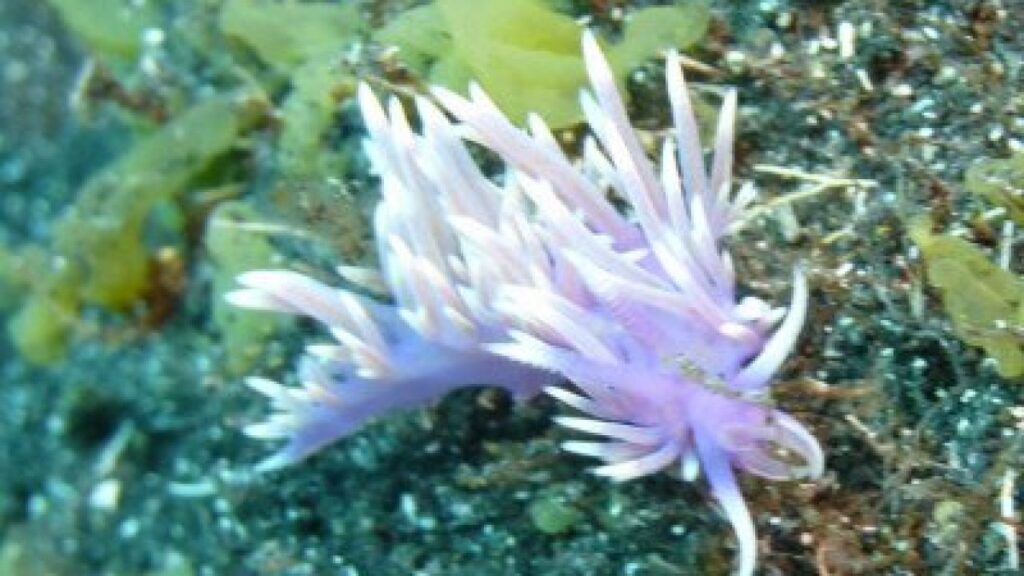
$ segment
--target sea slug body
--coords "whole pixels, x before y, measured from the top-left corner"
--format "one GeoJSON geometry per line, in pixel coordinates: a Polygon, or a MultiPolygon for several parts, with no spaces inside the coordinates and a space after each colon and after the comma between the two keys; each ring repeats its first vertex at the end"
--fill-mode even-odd
{"type": "MultiPolygon", "coordinates": [[[[283,448],[259,466],[265,470],[288,466],[388,411],[424,405],[457,388],[483,384],[500,386],[523,400],[544,391],[582,414],[557,418],[563,426],[601,440],[565,442],[564,449],[604,461],[593,472],[622,482],[676,466],[687,481],[703,474],[738,537],[738,574],[753,574],[757,547],[753,522],[736,482],[736,469],[771,479],[814,478],[823,472],[823,455],[817,442],[799,422],[764,402],[774,375],[794,345],[805,317],[808,295],[802,272],[794,271],[791,305],[780,309],[754,297],[738,298],[732,263],[721,242],[754,196],[751,186],[730,194],[735,92],[727,92],[719,118],[710,171],[706,170],[697,127],[677,56],[667,55],[666,75],[675,132],[664,141],[657,169],[645,155],[596,40],[585,32],[582,47],[592,91],[580,97],[590,131],[580,163],[569,161],[540,117],[529,117],[527,132],[513,126],[477,86],[470,87],[468,99],[439,88],[432,94],[444,111],[425,97],[415,99],[421,130],[414,132],[396,98],[383,108],[367,86],[360,87],[359,102],[368,132],[364,147],[382,187],[374,222],[381,267],[379,278],[394,300],[387,304],[287,271],[254,271],[239,276],[241,288],[228,294],[229,301],[243,307],[307,315],[325,326],[335,342],[310,346],[299,364],[299,389],[260,378],[248,379],[251,387],[271,398],[275,413],[246,430],[253,437],[287,440],[283,448]],[[484,175],[466,149],[466,139],[487,148],[503,160],[507,168],[498,180],[484,175]]],[[[344,267],[338,272],[350,282],[366,283],[375,273],[344,267]]]]}

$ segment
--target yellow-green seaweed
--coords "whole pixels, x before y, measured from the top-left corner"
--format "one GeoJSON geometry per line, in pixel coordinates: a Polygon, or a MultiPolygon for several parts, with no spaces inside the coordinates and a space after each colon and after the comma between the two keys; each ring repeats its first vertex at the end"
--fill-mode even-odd
{"type": "Polygon", "coordinates": [[[215,97],[194,106],[167,125],[138,143],[119,159],[88,180],[78,193],[75,201],[54,225],[54,250],[75,269],[83,300],[111,309],[123,309],[136,302],[147,283],[148,252],[143,240],[144,227],[153,208],[160,203],[175,199],[186,191],[188,184],[216,159],[233,148],[240,137],[262,115],[263,105],[259,97],[235,93],[215,97]]]}
{"type": "Polygon", "coordinates": [[[141,299],[150,284],[150,249],[144,239],[154,209],[162,204],[180,202],[192,182],[216,160],[235,147],[240,137],[266,112],[261,95],[238,93],[218,96],[193,106],[167,125],[139,142],[121,157],[89,179],[78,192],[75,200],[53,225],[52,244],[46,249],[30,246],[7,254],[7,265],[20,267],[6,272],[8,278],[20,276],[26,293],[8,326],[14,345],[26,359],[43,364],[61,358],[80,306],[90,303],[112,311],[127,311],[141,299]]]}
{"type": "Polygon", "coordinates": [[[355,92],[357,80],[345,66],[342,52],[366,27],[357,3],[342,4],[323,2],[298,3],[267,0],[228,0],[221,11],[220,26],[224,35],[247,46],[279,74],[287,77],[285,96],[277,109],[280,131],[274,157],[276,170],[273,197],[279,200],[283,212],[305,220],[304,224],[318,231],[329,232],[329,237],[347,253],[356,252],[364,237],[365,225],[351,197],[344,193],[341,177],[345,173],[346,155],[332,148],[326,140],[342,104],[355,92]],[[310,219],[311,214],[324,217],[310,219]]]}
{"type": "Polygon", "coordinates": [[[244,44],[254,51],[260,59],[280,71],[291,71],[308,60],[327,55],[340,55],[344,48],[365,26],[358,3],[276,1],[272,0],[227,0],[223,6],[220,18],[220,27],[225,35],[244,44]]]}
{"type": "Polygon", "coordinates": [[[15,309],[7,324],[7,331],[15,348],[23,357],[36,364],[45,364],[60,359],[66,351],[68,339],[77,324],[81,302],[68,268],[62,259],[52,257],[48,251],[36,246],[29,246],[16,250],[0,249],[0,291],[3,295],[0,310],[15,309]]]}
{"type": "Polygon", "coordinates": [[[1024,343],[1020,331],[1024,329],[1024,280],[1010,272],[995,265],[977,248],[964,240],[947,235],[938,235],[930,232],[927,224],[916,223],[910,230],[911,237],[920,249],[925,261],[929,283],[940,291],[945,308],[957,336],[969,344],[983,348],[997,363],[999,373],[1007,379],[1024,375],[1024,343]]]}
{"type": "Polygon", "coordinates": [[[277,170],[274,196],[279,199],[282,212],[303,221],[304,225],[328,240],[346,257],[357,257],[364,244],[366,224],[353,197],[347,193],[343,178],[346,172],[347,154],[331,147],[326,140],[342,103],[355,92],[356,79],[340,66],[334,56],[322,56],[310,60],[297,68],[291,76],[291,90],[278,109],[281,127],[275,158],[277,170]]]}
{"type": "Polygon", "coordinates": [[[431,68],[437,61],[452,50],[452,38],[447,29],[444,16],[433,2],[408,9],[375,31],[374,38],[383,45],[399,47],[401,61],[412,70],[422,75],[428,75],[431,68]]]}
{"type": "Polygon", "coordinates": [[[232,201],[219,204],[208,221],[204,238],[206,250],[215,270],[212,292],[213,320],[220,332],[226,355],[226,365],[230,373],[237,375],[247,372],[262,355],[265,343],[286,320],[280,316],[256,311],[242,310],[228,304],[224,299],[224,294],[238,286],[235,279],[241,272],[272,267],[277,263],[277,255],[265,231],[257,230],[261,220],[257,212],[247,203],[240,201],[232,201]]]}
{"type": "Polygon", "coordinates": [[[47,0],[56,10],[67,27],[94,52],[101,55],[129,60],[137,58],[142,46],[143,35],[146,29],[158,26],[160,22],[159,15],[160,1],[154,0],[141,2],[130,0],[47,0]]]}
{"type": "Polygon", "coordinates": [[[9,321],[8,328],[14,346],[26,360],[36,364],[47,364],[58,360],[65,355],[69,335],[73,329],[79,314],[78,301],[70,294],[56,295],[43,291],[33,294],[28,298],[9,321]]]}
{"type": "Polygon", "coordinates": [[[1024,225],[1024,152],[1018,152],[1006,159],[985,159],[977,162],[968,168],[965,175],[965,187],[973,193],[983,196],[991,202],[1006,209],[1010,217],[1019,225],[1024,225]]]}
{"type": "Polygon", "coordinates": [[[281,131],[277,142],[279,166],[284,172],[307,175],[341,174],[343,159],[324,144],[324,136],[333,123],[340,105],[355,92],[356,80],[351,74],[340,68],[335,58],[327,57],[318,57],[304,63],[295,70],[291,77],[291,90],[278,109],[281,120],[281,131]]]}
{"type": "Polygon", "coordinates": [[[612,47],[609,57],[615,70],[624,76],[631,69],[659,52],[668,48],[682,49],[694,45],[705,36],[710,20],[710,13],[704,2],[685,2],[671,6],[652,6],[637,11],[629,17],[625,25],[623,39],[612,47]]]}
{"type": "MultiPolygon", "coordinates": [[[[375,37],[378,42],[399,47],[399,57],[413,70],[430,82],[464,92],[470,79],[475,79],[513,120],[521,123],[529,111],[539,113],[554,129],[569,126],[583,119],[577,97],[586,80],[580,49],[581,29],[571,17],[555,11],[539,0],[510,0],[499,2],[478,2],[474,0],[436,0],[433,4],[411,9],[377,31],[375,37]]],[[[667,48],[685,48],[704,36],[709,21],[708,8],[704,2],[692,1],[670,6],[644,8],[633,13],[626,27],[623,41],[610,47],[608,53],[617,79],[622,85],[629,71],[644,60],[667,48]]]]}

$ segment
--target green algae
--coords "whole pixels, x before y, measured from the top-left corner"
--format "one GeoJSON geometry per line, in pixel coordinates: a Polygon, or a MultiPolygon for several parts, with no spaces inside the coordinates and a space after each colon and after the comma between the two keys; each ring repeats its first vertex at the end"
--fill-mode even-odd
{"type": "Polygon", "coordinates": [[[399,56],[406,66],[421,75],[428,76],[432,67],[452,51],[452,40],[443,15],[436,4],[430,3],[408,9],[375,31],[374,36],[375,40],[384,45],[397,47],[400,51],[399,56]]]}
{"type": "Polygon", "coordinates": [[[1019,225],[1024,225],[1024,152],[1018,152],[1008,159],[984,159],[969,167],[965,175],[965,186],[968,191],[981,196],[993,203],[1006,209],[1009,217],[1019,225]]]}
{"type": "Polygon", "coordinates": [[[221,12],[220,25],[223,34],[247,46],[280,75],[286,78],[284,96],[276,110],[280,128],[273,157],[274,176],[273,195],[284,213],[297,220],[313,220],[302,223],[335,240],[345,254],[355,254],[365,238],[366,227],[353,200],[341,184],[340,176],[347,172],[348,154],[332,147],[328,141],[342,105],[355,93],[357,78],[345,66],[342,54],[346,47],[359,38],[366,26],[356,4],[269,2],[257,0],[229,0],[221,12]],[[313,219],[307,218],[311,213],[321,216],[313,219]],[[288,27],[279,26],[281,22],[290,22],[288,27]]]}
{"type": "Polygon", "coordinates": [[[219,204],[209,219],[204,237],[207,254],[215,270],[211,298],[213,309],[212,315],[225,349],[226,363],[229,373],[239,375],[246,373],[262,355],[265,343],[288,320],[277,315],[239,309],[227,303],[223,295],[237,286],[235,278],[243,272],[272,267],[280,260],[266,234],[256,229],[261,219],[255,209],[243,201],[232,201],[219,204]]]}
{"type": "Polygon", "coordinates": [[[68,337],[78,325],[80,301],[69,269],[61,259],[53,257],[41,247],[30,246],[15,250],[0,247],[0,310],[15,309],[8,321],[7,330],[15,347],[25,359],[38,364],[45,364],[60,359],[65,353],[68,337]]]}
{"type": "MultiPolygon", "coordinates": [[[[85,182],[72,205],[54,222],[49,246],[0,251],[0,305],[15,310],[7,326],[16,347],[30,361],[47,364],[62,357],[83,309],[90,306],[121,313],[136,311],[154,286],[154,236],[181,247],[190,215],[184,203],[190,188],[209,175],[267,109],[264,97],[255,91],[244,94],[223,95],[176,114],[167,125],[141,138],[126,154],[85,182]]],[[[357,3],[226,0],[214,8],[218,33],[256,58],[242,59],[242,77],[258,77],[269,69],[273,81],[263,88],[283,95],[275,111],[279,129],[273,150],[271,198],[350,257],[358,257],[366,235],[366,223],[339,175],[346,173],[349,152],[332,148],[329,139],[341,108],[354,92],[357,79],[344,63],[344,51],[368,31],[357,3]]],[[[537,111],[555,127],[568,126],[582,119],[576,98],[586,79],[579,51],[581,28],[572,18],[537,0],[477,4],[464,0],[441,0],[407,11],[375,33],[379,42],[399,45],[404,62],[428,80],[460,90],[476,78],[510,116],[521,121],[528,111],[537,111]]],[[[160,25],[164,2],[50,0],[70,30],[98,57],[128,61],[139,57],[145,31],[160,25]]],[[[632,67],[667,47],[687,47],[704,36],[709,12],[702,1],[648,8],[631,13],[619,42],[607,49],[619,83],[632,67]]],[[[266,332],[229,317],[218,300],[214,312],[232,358],[237,350],[258,350],[259,337],[248,343],[236,334],[266,332]]],[[[262,261],[257,255],[226,252],[218,231],[206,244],[217,270],[242,271],[234,262],[262,261]]],[[[236,205],[216,213],[221,222],[242,217],[236,205]]],[[[205,228],[208,234],[220,229],[210,221],[205,228]]],[[[239,359],[254,356],[251,352],[238,352],[239,359]]]]}
{"type": "MultiPolygon", "coordinates": [[[[436,0],[431,4],[410,10],[375,32],[375,39],[382,44],[398,46],[400,57],[409,68],[431,83],[464,92],[470,80],[476,80],[511,119],[521,123],[529,112],[536,112],[555,128],[567,127],[583,120],[578,101],[578,93],[587,83],[579,46],[582,30],[573,19],[552,9],[539,0],[515,0],[480,3],[470,0],[436,0]]],[[[637,10],[626,24],[622,41],[609,47],[608,55],[620,87],[631,69],[666,48],[685,48],[699,41],[705,34],[709,21],[709,10],[704,2],[686,2],[675,6],[651,7],[637,10]]]]}
{"type": "Polygon", "coordinates": [[[529,505],[528,513],[534,527],[542,533],[554,536],[568,533],[583,520],[583,515],[578,508],[551,495],[540,497],[529,505]]]}
{"type": "Polygon", "coordinates": [[[15,347],[26,360],[38,364],[47,364],[61,359],[66,352],[69,336],[77,322],[79,312],[77,300],[72,296],[62,293],[54,294],[47,291],[41,291],[31,295],[8,322],[8,329],[15,347]]]}
{"type": "MultiPolygon", "coordinates": [[[[75,202],[53,223],[51,242],[45,248],[9,249],[0,253],[0,305],[14,310],[8,325],[14,345],[28,359],[42,364],[61,358],[86,306],[121,313],[136,311],[154,289],[154,236],[182,248],[189,219],[195,216],[185,204],[189,190],[216,170],[217,159],[226,157],[267,107],[264,97],[255,89],[246,95],[222,95],[175,114],[165,126],[141,138],[125,155],[87,181],[78,192],[75,202]]],[[[369,32],[358,3],[250,0],[227,0],[211,4],[212,29],[243,52],[230,51],[226,67],[236,66],[244,79],[267,78],[262,90],[283,95],[274,112],[279,129],[272,153],[271,199],[350,258],[358,258],[367,233],[362,213],[339,176],[346,172],[349,152],[331,146],[331,134],[343,105],[353,95],[357,79],[343,59],[346,50],[369,32]]],[[[537,111],[554,127],[566,127],[582,119],[576,98],[586,79],[579,51],[581,28],[573,19],[538,0],[478,3],[467,0],[439,0],[407,11],[375,33],[379,42],[399,45],[404,62],[425,79],[460,90],[476,78],[514,120],[522,120],[528,111],[537,111]]],[[[158,0],[145,2],[49,0],[67,26],[94,55],[107,60],[134,61],[141,55],[145,31],[160,26],[168,3],[158,0]]],[[[682,48],[700,40],[708,25],[708,9],[703,2],[645,8],[631,13],[620,40],[607,51],[620,84],[630,69],[667,46],[682,48]]],[[[233,261],[261,260],[254,255],[228,254],[217,237],[205,240],[218,269],[237,271],[233,261]]],[[[230,323],[220,303],[213,304],[229,350],[259,348],[229,334],[246,332],[230,323]]],[[[241,218],[233,206],[219,217],[241,218]]],[[[225,64],[222,54],[203,56],[225,64]]],[[[220,229],[208,222],[207,233],[220,229]]]]}
{"type": "MultiPolygon", "coordinates": [[[[90,178],[78,192],[74,203],[53,223],[50,247],[25,247],[0,260],[0,277],[22,283],[27,294],[7,326],[18,351],[32,362],[49,363],[62,357],[80,309],[87,304],[118,312],[128,311],[141,300],[150,285],[151,246],[146,243],[160,219],[152,217],[163,207],[183,201],[190,185],[220,158],[232,150],[241,136],[265,114],[265,104],[260,96],[249,92],[220,95],[192,107],[166,126],[144,138],[119,159],[90,178]]],[[[168,230],[168,235],[180,235],[184,230],[168,230]]]]}
{"type": "Polygon", "coordinates": [[[281,71],[291,71],[307,61],[327,55],[338,55],[366,27],[357,3],[313,2],[309,3],[281,2],[266,0],[229,0],[224,4],[220,17],[220,28],[226,36],[243,44],[255,52],[262,61],[281,71]]]}
{"type": "Polygon", "coordinates": [[[671,6],[653,6],[636,11],[626,22],[622,40],[613,46],[609,55],[613,68],[622,75],[649,58],[668,48],[684,49],[694,45],[704,38],[710,22],[710,12],[702,2],[689,2],[671,6]]]}
{"type": "MultiPolygon", "coordinates": [[[[168,123],[152,132],[146,123],[130,123],[140,131],[137,141],[124,155],[96,173],[77,191],[75,202],[52,223],[49,245],[0,249],[0,307],[13,311],[7,325],[13,344],[25,358],[36,363],[49,363],[62,358],[73,335],[79,332],[79,316],[89,306],[117,313],[133,313],[151,300],[159,272],[154,250],[167,244],[185,250],[190,227],[196,217],[206,219],[206,208],[190,203],[190,190],[217,184],[245,169],[228,157],[242,145],[246,134],[269,116],[270,109],[264,93],[285,93],[276,114],[280,131],[273,153],[276,188],[288,197],[281,204],[295,206],[339,204],[344,217],[337,220],[355,235],[340,235],[350,244],[366,232],[349,197],[338,200],[337,187],[328,184],[345,169],[346,155],[325,145],[341,104],[354,92],[355,78],[341,65],[343,51],[366,27],[356,3],[227,0],[208,11],[191,13],[188,29],[210,29],[256,56],[239,65],[229,52],[199,54],[239,73],[246,83],[269,70],[272,81],[261,88],[232,89],[185,110],[175,111],[168,123]],[[212,17],[211,28],[196,18],[212,17]]],[[[67,26],[97,58],[130,61],[139,57],[145,30],[159,25],[164,1],[133,3],[122,0],[90,2],[51,0],[67,26]]],[[[224,268],[234,270],[232,261],[263,261],[240,250],[232,254],[215,250],[224,268]]],[[[241,339],[226,335],[228,349],[246,348],[241,339]]],[[[224,334],[240,334],[229,321],[224,334]]],[[[216,41],[202,44],[209,50],[221,49],[216,41]]]]}
{"type": "Polygon", "coordinates": [[[144,232],[154,208],[163,202],[178,200],[188,189],[188,185],[217,159],[232,150],[240,137],[263,115],[263,105],[260,97],[253,94],[225,94],[195,105],[169,124],[142,140],[120,159],[87,181],[77,195],[76,200],[54,226],[54,249],[75,269],[83,301],[111,309],[124,309],[134,303],[147,285],[147,265],[149,253],[144,241],[144,232]]]}
{"type": "Polygon", "coordinates": [[[319,57],[311,60],[296,68],[290,79],[291,90],[278,109],[282,123],[278,144],[277,156],[279,167],[283,172],[304,176],[339,174],[344,171],[344,158],[325,145],[324,139],[335,119],[339,106],[355,92],[356,81],[353,76],[339,67],[334,57],[319,57]]]}
{"type": "MultiPolygon", "coordinates": [[[[942,292],[944,304],[957,335],[968,344],[981,347],[997,362],[999,374],[1011,379],[1024,375],[1024,279],[1010,271],[999,268],[975,246],[961,239],[930,234],[922,224],[911,230],[911,236],[922,251],[928,267],[929,281],[942,292]]],[[[983,159],[971,165],[966,172],[964,182],[967,190],[1006,210],[1007,217],[1019,225],[1024,225],[1024,154],[1017,153],[1007,159],[983,159]]]]}
{"type": "Polygon", "coordinates": [[[361,250],[367,231],[361,212],[354,199],[348,192],[341,177],[348,172],[349,152],[331,145],[330,139],[333,127],[337,124],[339,111],[356,91],[357,79],[341,66],[335,56],[329,55],[311,59],[295,69],[290,78],[291,89],[278,108],[281,127],[275,154],[276,179],[273,193],[283,213],[327,239],[345,256],[352,257],[361,250]]]}
{"type": "Polygon", "coordinates": [[[132,61],[137,58],[142,48],[143,37],[145,30],[158,26],[160,21],[160,2],[155,1],[139,2],[128,0],[47,0],[56,10],[65,24],[90,50],[99,55],[132,61]]]}
{"type": "Polygon", "coordinates": [[[911,238],[920,249],[925,261],[929,283],[941,293],[945,310],[952,322],[954,331],[965,343],[982,348],[997,364],[999,373],[1005,378],[1015,378],[1024,375],[1024,339],[1021,332],[1024,328],[1024,280],[992,263],[987,256],[969,242],[947,235],[932,234],[926,224],[916,224],[910,230],[911,238]]]}

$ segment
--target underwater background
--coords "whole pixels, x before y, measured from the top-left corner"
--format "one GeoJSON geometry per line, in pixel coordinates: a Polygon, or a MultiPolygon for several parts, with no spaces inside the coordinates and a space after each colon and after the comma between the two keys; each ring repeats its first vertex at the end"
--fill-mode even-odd
{"type": "Polygon", "coordinates": [[[250,469],[273,449],[239,432],[267,412],[263,401],[241,384],[247,373],[288,379],[296,352],[320,335],[310,323],[230,308],[223,299],[238,273],[255,268],[289,268],[327,278],[337,264],[374,265],[371,212],[380,194],[360,145],[365,131],[353,98],[358,81],[406,100],[435,84],[461,91],[475,78],[515,122],[533,110],[546,118],[568,152],[581,148],[579,32],[587,25],[602,38],[644,143],[652,146],[670,123],[660,56],[668,48],[682,49],[701,128],[711,131],[722,86],[739,89],[735,178],[760,190],[748,226],[729,243],[746,290],[782,298],[795,261],[807,270],[812,298],[802,338],[776,384],[773,401],[807,424],[826,450],[826,476],[817,482],[741,482],[760,535],[759,574],[1019,574],[1024,419],[1024,0],[849,1],[379,0],[300,2],[261,0],[5,0],[0,5],[0,501],[0,575],[168,575],[259,574],[422,575],[729,574],[736,544],[704,487],[663,474],[617,485],[587,473],[589,463],[558,449],[567,435],[550,423],[560,409],[547,397],[519,406],[501,392],[484,388],[454,394],[435,406],[384,418],[294,467],[261,476],[250,469]]]}

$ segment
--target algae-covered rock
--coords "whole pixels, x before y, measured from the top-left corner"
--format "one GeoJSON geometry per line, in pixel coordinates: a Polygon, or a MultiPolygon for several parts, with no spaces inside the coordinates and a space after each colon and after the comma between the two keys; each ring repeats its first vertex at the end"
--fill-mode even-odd
{"type": "Polygon", "coordinates": [[[159,9],[164,2],[157,0],[140,1],[126,0],[47,0],[56,10],[67,27],[96,54],[130,60],[137,58],[142,47],[143,35],[146,29],[158,26],[160,21],[159,9]]]}
{"type": "MultiPolygon", "coordinates": [[[[464,92],[470,79],[478,81],[504,112],[515,121],[522,122],[528,112],[537,112],[554,128],[566,127],[583,119],[577,97],[586,80],[580,49],[581,28],[571,17],[555,11],[539,0],[511,0],[500,2],[478,2],[474,0],[437,0],[432,4],[412,9],[379,30],[375,36],[379,43],[397,46],[404,62],[428,81],[464,92]]],[[[685,48],[703,37],[710,19],[705,2],[692,1],[672,6],[651,7],[636,11],[626,26],[623,41],[610,47],[608,53],[617,79],[622,85],[629,71],[644,60],[667,48],[685,48]]]]}
{"type": "Polygon", "coordinates": [[[268,0],[227,0],[221,12],[220,25],[225,35],[244,44],[251,49],[266,63],[282,71],[290,71],[308,60],[329,54],[337,54],[366,27],[357,2],[303,2],[268,0]]]}
{"type": "Polygon", "coordinates": [[[260,219],[256,211],[245,202],[233,201],[219,205],[209,219],[205,236],[205,247],[215,271],[211,297],[214,322],[221,334],[221,340],[225,347],[227,367],[232,374],[239,375],[248,371],[262,354],[266,342],[287,319],[280,316],[257,311],[245,310],[232,306],[225,301],[224,294],[237,287],[235,278],[243,272],[274,267],[277,259],[276,253],[265,232],[257,230],[260,219]]]}
{"type": "Polygon", "coordinates": [[[993,203],[1005,208],[1012,219],[1019,225],[1024,225],[1024,152],[1018,152],[1008,159],[984,159],[972,165],[967,171],[965,177],[965,186],[971,192],[983,196],[993,203]]]}
{"type": "Polygon", "coordinates": [[[1000,374],[1008,379],[1024,375],[1024,280],[992,263],[982,252],[966,241],[951,236],[931,234],[926,225],[918,224],[911,228],[911,236],[923,254],[929,283],[940,291],[946,311],[952,322],[955,333],[968,344],[981,347],[997,362],[1000,374]]]}

